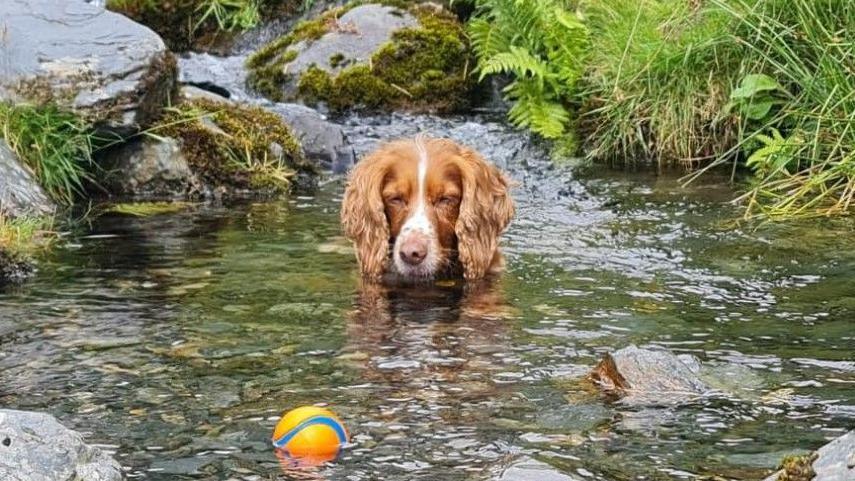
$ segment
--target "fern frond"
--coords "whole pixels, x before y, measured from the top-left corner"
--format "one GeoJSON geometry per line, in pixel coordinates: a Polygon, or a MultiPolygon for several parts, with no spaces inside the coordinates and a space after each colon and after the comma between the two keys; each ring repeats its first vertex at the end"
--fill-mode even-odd
{"type": "Polygon", "coordinates": [[[481,74],[479,80],[490,74],[505,73],[512,73],[519,77],[527,77],[529,76],[540,79],[547,77],[548,67],[542,60],[532,55],[527,49],[514,46],[510,46],[509,51],[499,53],[486,60],[480,68],[481,74]]]}

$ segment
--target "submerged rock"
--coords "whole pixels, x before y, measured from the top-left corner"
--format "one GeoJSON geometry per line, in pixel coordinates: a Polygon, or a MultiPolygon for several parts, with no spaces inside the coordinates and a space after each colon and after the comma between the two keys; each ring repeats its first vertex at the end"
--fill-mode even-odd
{"type": "Polygon", "coordinates": [[[386,110],[399,108],[434,111],[453,111],[468,103],[467,97],[472,83],[467,71],[469,63],[468,41],[462,26],[452,14],[436,5],[417,5],[404,10],[378,2],[360,5],[355,3],[329,10],[312,21],[300,23],[288,34],[262,47],[249,58],[247,64],[250,68],[249,82],[252,87],[276,101],[300,100],[310,104],[322,103],[337,111],[355,108],[382,109],[386,110]]]}
{"type": "Polygon", "coordinates": [[[102,129],[120,132],[131,132],[148,125],[167,102],[175,86],[175,60],[157,34],[123,16],[81,1],[31,0],[5,0],[0,3],[0,28],[3,32],[0,53],[0,100],[26,101],[37,103],[51,102],[76,112],[102,129]]]}
{"type": "Polygon", "coordinates": [[[95,447],[87,445],[80,434],[63,426],[54,417],[47,414],[12,410],[0,409],[0,479],[7,481],[120,481],[122,477],[120,465],[106,453],[95,447]]]}
{"type": "Polygon", "coordinates": [[[497,479],[497,481],[578,481],[580,479],[560,472],[548,464],[529,457],[523,457],[515,462],[505,469],[497,479]]]}
{"type": "Polygon", "coordinates": [[[642,349],[632,345],[610,354],[606,354],[600,363],[592,370],[589,377],[608,392],[616,394],[626,401],[643,404],[668,404],[687,401],[707,393],[711,389],[697,376],[697,369],[692,368],[693,363],[686,363],[677,356],[666,351],[642,349]]]}
{"type": "Polygon", "coordinates": [[[181,143],[175,139],[144,137],[112,149],[103,156],[102,166],[106,173],[101,183],[112,194],[124,196],[145,197],[185,197],[200,193],[202,189],[201,183],[190,167],[181,150],[181,143]]]}
{"type": "Polygon", "coordinates": [[[4,140],[0,137],[0,214],[12,217],[48,215],[54,212],[55,206],[36,180],[32,173],[22,165],[16,155],[8,146],[4,140]]]}
{"type": "Polygon", "coordinates": [[[0,289],[6,286],[11,285],[20,284],[32,275],[34,268],[31,262],[27,259],[5,251],[0,247],[0,289]]]}
{"type": "Polygon", "coordinates": [[[804,456],[798,456],[787,458],[782,464],[782,469],[768,477],[763,481],[850,481],[855,480],[855,429],[818,449],[815,453],[804,456]]]}

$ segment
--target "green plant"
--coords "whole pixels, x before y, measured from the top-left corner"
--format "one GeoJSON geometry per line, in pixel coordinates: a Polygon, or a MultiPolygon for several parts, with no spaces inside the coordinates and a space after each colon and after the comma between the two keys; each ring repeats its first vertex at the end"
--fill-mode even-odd
{"type": "Polygon", "coordinates": [[[571,117],[568,102],[575,91],[576,83],[581,76],[588,47],[588,31],[576,14],[566,9],[560,0],[477,0],[476,15],[468,24],[472,45],[478,61],[479,80],[493,74],[508,74],[512,76],[511,82],[504,90],[507,99],[513,103],[508,115],[516,126],[528,128],[547,138],[557,138],[566,133],[571,117]]]}
{"type": "Polygon", "coordinates": [[[76,195],[82,192],[84,181],[90,177],[88,172],[92,165],[92,156],[94,135],[87,124],[73,113],[61,110],[52,105],[39,106],[24,104],[13,105],[0,102],[0,135],[25,164],[31,168],[42,185],[56,200],[65,203],[71,203],[76,195]]]}
{"type": "MultiPolygon", "coordinates": [[[[852,72],[855,61],[855,4],[844,0],[713,0],[713,4],[738,22],[731,39],[745,48],[745,70],[765,73],[782,85],[773,89],[770,82],[763,82],[769,88],[760,93],[785,92],[779,109],[770,112],[761,122],[743,112],[744,133],[737,148],[750,152],[747,163],[754,170],[756,177],[752,187],[741,199],[746,202],[746,217],[786,218],[849,213],[855,196],[855,77],[852,72]]],[[[719,164],[730,160],[720,159],[719,164]]]]}
{"type": "Polygon", "coordinates": [[[580,89],[582,108],[580,123],[588,157],[594,160],[622,163],[654,161],[661,166],[674,165],[695,166],[714,160],[738,142],[737,120],[724,109],[734,78],[741,77],[741,47],[728,36],[734,19],[708,3],[682,0],[642,0],[635,2],[620,0],[583,0],[580,6],[590,28],[592,41],[588,66],[580,89]]]}

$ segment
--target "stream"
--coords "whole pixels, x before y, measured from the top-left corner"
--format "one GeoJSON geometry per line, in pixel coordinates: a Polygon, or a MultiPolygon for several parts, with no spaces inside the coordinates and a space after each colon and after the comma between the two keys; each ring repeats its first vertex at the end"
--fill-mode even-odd
{"type": "Polygon", "coordinates": [[[345,118],[345,129],[360,156],[383,140],[424,131],[472,145],[514,177],[518,214],[503,241],[509,268],[499,281],[476,292],[454,285],[380,289],[360,286],[353,250],[340,233],[338,210],[343,187],[340,177],[324,182],[317,193],[273,201],[194,205],[180,212],[146,217],[104,214],[64,239],[31,283],[0,296],[0,406],[49,412],[116,456],[131,480],[280,480],[283,473],[269,440],[281,412],[299,405],[326,403],[345,421],[353,441],[336,462],[315,471],[285,474],[285,479],[373,480],[497,480],[505,467],[526,456],[547,463],[554,472],[533,473],[528,479],[541,480],[564,473],[583,480],[759,479],[788,452],[815,448],[852,427],[855,416],[855,239],[852,222],[815,221],[785,225],[740,226],[727,179],[710,176],[684,189],[675,176],[593,169],[576,170],[550,161],[546,151],[528,136],[485,117],[440,118],[397,115],[345,118]],[[631,344],[660,347],[699,358],[709,382],[725,395],[688,403],[657,406],[630,405],[603,396],[581,379],[603,355],[631,344]]]}

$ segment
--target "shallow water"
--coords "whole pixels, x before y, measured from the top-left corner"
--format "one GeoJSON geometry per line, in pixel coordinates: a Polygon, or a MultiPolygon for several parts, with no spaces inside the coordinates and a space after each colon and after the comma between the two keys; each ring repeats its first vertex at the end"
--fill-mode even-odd
{"type": "Polygon", "coordinates": [[[598,171],[577,178],[569,168],[553,167],[535,144],[499,125],[462,120],[353,118],[347,127],[361,154],[381,139],[424,129],[472,142],[517,178],[518,215],[504,241],[509,271],[494,285],[464,290],[458,285],[370,290],[359,285],[352,250],[339,234],[338,213],[341,183],[332,181],[315,194],[285,201],[192,207],[182,212],[143,218],[105,214],[66,241],[31,284],[0,296],[0,406],[49,412],[118,456],[130,479],[163,480],[187,479],[490,480],[521,456],[531,456],[575,477],[606,480],[685,479],[716,475],[731,479],[758,479],[788,451],[816,448],[855,424],[855,241],[852,224],[810,222],[791,226],[739,227],[731,221],[739,213],[725,202],[734,194],[715,178],[684,190],[673,177],[598,171]],[[580,379],[603,354],[631,344],[658,346],[699,357],[704,378],[723,394],[707,399],[661,407],[620,404],[598,394],[580,379]],[[354,442],[335,463],[312,473],[283,474],[268,439],[283,409],[326,402],[345,420],[354,442]]]}

